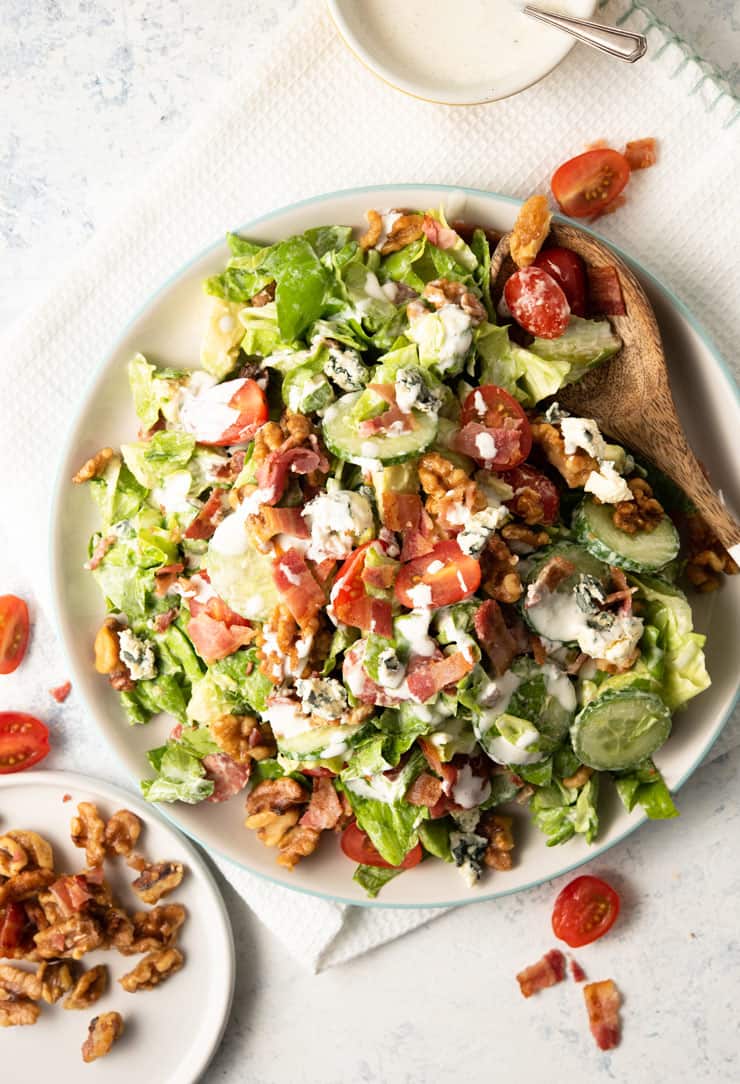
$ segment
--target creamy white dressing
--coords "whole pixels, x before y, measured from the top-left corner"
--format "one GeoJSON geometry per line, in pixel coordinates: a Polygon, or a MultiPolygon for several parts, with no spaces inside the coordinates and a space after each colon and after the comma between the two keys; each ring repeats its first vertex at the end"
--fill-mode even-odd
{"type": "Polygon", "coordinates": [[[165,477],[161,485],[153,488],[151,492],[151,498],[153,502],[162,508],[165,514],[169,515],[191,511],[193,506],[187,498],[192,484],[192,477],[188,470],[179,470],[165,477]]]}
{"type": "Polygon", "coordinates": [[[523,680],[516,674],[510,670],[493,680],[486,686],[485,693],[486,706],[481,712],[478,727],[481,733],[485,733],[495,724],[497,717],[506,712],[511,699],[523,680]]]}
{"type": "Polygon", "coordinates": [[[524,732],[515,744],[500,735],[488,740],[486,744],[486,753],[497,763],[503,765],[525,765],[537,762],[542,759],[542,752],[528,752],[528,746],[535,743],[539,735],[535,732],[524,732]]]}
{"type": "Polygon", "coordinates": [[[345,781],[344,786],[357,796],[367,799],[374,800],[391,805],[396,803],[404,797],[409,785],[407,781],[403,779],[402,775],[394,779],[381,774],[364,779],[360,778],[345,781]]]}
{"type": "Polygon", "coordinates": [[[476,435],[475,440],[476,449],[480,458],[484,460],[491,461],[496,457],[497,451],[495,440],[491,434],[486,432],[483,432],[476,435]]]}
{"type": "Polygon", "coordinates": [[[275,496],[273,487],[263,489],[259,488],[245,498],[237,508],[219,524],[209,543],[209,547],[216,552],[225,556],[240,556],[246,553],[250,548],[250,544],[247,534],[245,524],[248,516],[257,514],[261,505],[270,502],[275,496]]]}
{"type": "Polygon", "coordinates": [[[409,646],[410,654],[425,657],[432,657],[436,649],[435,641],[428,635],[429,626],[432,615],[430,610],[425,608],[416,608],[397,619],[397,627],[409,646]]]}
{"type": "Polygon", "coordinates": [[[465,809],[470,809],[478,806],[488,798],[491,792],[491,785],[490,781],[474,774],[469,764],[465,764],[459,769],[456,781],[452,789],[451,795],[454,801],[465,809]]]}
{"type": "Polygon", "coordinates": [[[566,712],[571,712],[575,711],[577,704],[576,692],[573,684],[566,675],[551,663],[546,663],[540,668],[545,680],[546,692],[555,699],[566,712]]]}
{"type": "Polygon", "coordinates": [[[432,602],[432,590],[430,585],[423,583],[419,583],[407,589],[407,593],[413,604],[414,608],[426,608],[431,606],[432,602]]]}
{"type": "Polygon", "coordinates": [[[205,443],[218,441],[226,430],[235,423],[240,415],[239,411],[227,404],[246,382],[240,378],[219,384],[199,382],[194,391],[192,378],[188,387],[182,389],[179,416],[179,424],[185,431],[194,435],[196,439],[205,443]]]}
{"type": "Polygon", "coordinates": [[[262,715],[263,719],[268,722],[277,740],[299,736],[310,728],[310,719],[302,712],[300,702],[286,698],[269,701],[262,715]]]}
{"type": "Polygon", "coordinates": [[[311,535],[307,553],[310,558],[319,561],[329,557],[339,559],[348,556],[356,546],[361,536],[372,533],[374,524],[372,509],[368,500],[360,494],[351,491],[335,490],[320,494],[304,508],[303,517],[308,524],[311,535]]]}

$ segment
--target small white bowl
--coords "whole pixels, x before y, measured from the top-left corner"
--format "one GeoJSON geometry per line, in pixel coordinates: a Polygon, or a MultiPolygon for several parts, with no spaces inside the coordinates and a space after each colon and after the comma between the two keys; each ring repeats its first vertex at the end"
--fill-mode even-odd
{"type": "MultiPolygon", "coordinates": [[[[523,15],[516,0],[327,0],[329,12],[345,44],[366,67],[388,84],[412,96],[432,102],[450,105],[477,105],[515,95],[543,78],[564,59],[576,42],[571,36],[523,15]]],[[[586,18],[592,16],[597,0],[541,0],[540,5],[559,13],[586,18]]]]}

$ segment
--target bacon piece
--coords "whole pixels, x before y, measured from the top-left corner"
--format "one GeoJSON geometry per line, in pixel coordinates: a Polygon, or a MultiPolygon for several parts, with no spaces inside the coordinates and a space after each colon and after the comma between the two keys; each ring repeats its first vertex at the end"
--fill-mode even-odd
{"type": "Polygon", "coordinates": [[[566,972],[566,962],[563,953],[556,949],[552,949],[536,963],[526,968],[516,976],[523,996],[527,998],[540,991],[564,980],[566,972]]]}
{"type": "Polygon", "coordinates": [[[384,412],[361,422],[357,428],[361,436],[371,436],[383,432],[387,432],[392,426],[396,426],[398,432],[414,429],[414,420],[412,415],[402,412],[399,406],[394,403],[384,412]]]}
{"type": "Polygon", "coordinates": [[[506,624],[500,605],[494,600],[485,600],[475,614],[474,625],[478,640],[493,666],[496,676],[502,676],[509,668],[511,663],[518,653],[516,640],[506,624]]]}
{"type": "Polygon", "coordinates": [[[101,538],[96,545],[88,561],[84,563],[84,568],[91,571],[96,569],[101,563],[107,553],[115,544],[117,540],[116,535],[109,535],[101,538]]]}
{"type": "Polygon", "coordinates": [[[395,385],[388,383],[370,383],[368,388],[390,405],[396,404],[396,398],[395,385]]]}
{"type": "Polygon", "coordinates": [[[251,642],[255,634],[250,625],[227,625],[222,621],[216,620],[204,611],[195,616],[191,615],[187,629],[190,638],[201,657],[208,662],[213,662],[231,655],[241,647],[251,642]]]}
{"type": "Polygon", "coordinates": [[[469,456],[481,464],[490,464],[495,458],[502,462],[510,463],[520,458],[520,451],[522,434],[518,428],[488,427],[477,422],[468,422],[453,438],[454,450],[469,456]],[[480,451],[478,441],[483,438],[484,447],[488,439],[493,439],[496,450],[493,458],[488,459],[480,451]]]}
{"type": "Polygon", "coordinates": [[[448,227],[443,227],[438,221],[428,214],[425,213],[422,224],[422,229],[427,239],[430,243],[443,250],[449,249],[455,246],[460,239],[455,230],[448,227]]]}
{"type": "Polygon", "coordinates": [[[163,613],[158,613],[154,619],[154,626],[156,632],[163,633],[169,627],[179,614],[179,607],[173,607],[163,613]]]}
{"type": "Polygon", "coordinates": [[[327,557],[319,563],[308,560],[308,566],[315,578],[322,586],[326,586],[327,582],[336,568],[337,560],[331,557],[327,557]]]}
{"type": "Polygon", "coordinates": [[[432,536],[433,527],[431,519],[423,508],[418,529],[414,528],[404,533],[400,558],[402,563],[407,562],[416,558],[431,553],[436,544],[432,536]]]}
{"type": "Polygon", "coordinates": [[[626,310],[618,273],[614,265],[596,267],[591,265],[587,267],[591,307],[593,314],[612,315],[626,315],[626,310]]]}
{"type": "Polygon", "coordinates": [[[302,554],[296,548],[290,548],[273,562],[273,579],[278,590],[296,622],[302,627],[316,615],[326,604],[325,594],[311,573],[302,554]]]}
{"type": "Polygon", "coordinates": [[[299,824],[321,831],[335,828],[343,814],[343,808],[333,783],[330,777],[322,776],[315,778],[309,804],[307,809],[300,819],[299,824]]]}
{"type": "Polygon", "coordinates": [[[586,979],[586,974],[584,970],[581,966],[572,956],[570,959],[570,969],[573,980],[580,983],[586,979]]]}
{"type": "Polygon", "coordinates": [[[590,1029],[600,1050],[608,1050],[617,1046],[620,1038],[619,1008],[621,1001],[619,992],[614,982],[611,979],[588,984],[583,989],[584,997],[589,1017],[590,1029]]]}
{"type": "Polygon", "coordinates": [[[177,579],[180,573],[184,571],[184,566],[181,562],[168,565],[162,566],[154,572],[155,582],[155,594],[159,599],[166,595],[168,590],[177,579]]]}
{"type": "Polygon", "coordinates": [[[66,681],[58,686],[50,689],[49,691],[51,696],[59,703],[65,702],[71,690],[72,685],[70,681],[66,681]]]}
{"type": "Polygon", "coordinates": [[[251,760],[242,765],[238,763],[225,753],[208,754],[203,758],[202,762],[207,778],[214,782],[214,792],[206,799],[210,802],[223,802],[243,790],[249,780],[251,769],[251,760]]]}
{"type": "Polygon", "coordinates": [[[423,703],[429,700],[438,692],[449,685],[458,683],[473,667],[473,662],[462,652],[457,652],[439,659],[426,659],[414,668],[409,664],[407,683],[409,689],[413,696],[423,703]]]}
{"type": "Polygon", "coordinates": [[[545,595],[555,590],[561,583],[575,572],[575,565],[566,558],[556,555],[551,558],[546,562],[529,588],[524,605],[528,608],[541,602],[545,595]]]}
{"type": "Polygon", "coordinates": [[[540,637],[533,633],[531,633],[529,638],[532,652],[536,663],[540,666],[544,665],[547,661],[548,657],[541,640],[540,637]]]}
{"type": "Polygon", "coordinates": [[[627,160],[631,171],[649,168],[657,162],[657,158],[656,139],[649,137],[634,141],[627,142],[624,152],[624,156],[627,160]]]}
{"type": "Polygon", "coordinates": [[[381,514],[383,523],[389,530],[400,533],[419,529],[422,510],[422,504],[420,496],[414,493],[383,492],[381,514]]]}
{"type": "Polygon", "coordinates": [[[52,895],[64,918],[68,918],[81,911],[92,897],[87,885],[86,877],[80,875],[64,875],[50,885],[49,890],[52,895]]]}
{"type": "Polygon", "coordinates": [[[243,468],[246,456],[245,451],[240,449],[236,451],[223,463],[213,470],[212,474],[217,479],[222,481],[233,482],[241,472],[243,468]]]}
{"type": "Polygon", "coordinates": [[[0,911],[0,958],[9,956],[15,952],[21,944],[23,932],[27,921],[26,911],[21,903],[13,901],[6,904],[0,911]]]}
{"type": "Polygon", "coordinates": [[[85,871],[84,877],[88,884],[99,886],[103,884],[105,877],[105,872],[103,866],[99,865],[85,871]]]}
{"type": "Polygon", "coordinates": [[[303,517],[301,509],[293,507],[287,508],[264,505],[261,511],[261,518],[270,537],[279,534],[284,534],[297,538],[306,539],[310,537],[308,527],[303,517]]]}
{"type": "Polygon", "coordinates": [[[442,781],[437,777],[426,772],[422,772],[414,781],[406,793],[405,800],[410,804],[418,806],[434,807],[442,796],[442,781]]]}
{"type": "Polygon", "coordinates": [[[193,540],[206,540],[211,538],[229,510],[224,489],[214,489],[206,502],[184,532],[185,538],[193,540]]]}
{"type": "Polygon", "coordinates": [[[353,626],[379,635],[391,639],[393,634],[392,604],[387,600],[365,596],[353,602],[350,616],[352,620],[347,622],[353,626]]]}
{"type": "Polygon", "coordinates": [[[258,469],[256,475],[259,489],[269,492],[270,496],[263,504],[274,505],[281,499],[287,485],[289,473],[304,475],[317,471],[327,472],[329,468],[328,460],[319,449],[316,437],[312,435],[310,439],[314,446],[310,447],[303,446],[271,451],[258,469]]]}
{"type": "Polygon", "coordinates": [[[621,615],[630,615],[632,611],[633,594],[636,589],[630,588],[623,570],[610,565],[610,571],[612,582],[615,590],[606,596],[605,603],[607,606],[620,601],[618,612],[621,615]]]}
{"type": "Polygon", "coordinates": [[[365,585],[380,590],[384,590],[393,586],[398,572],[398,567],[394,564],[385,564],[377,566],[369,566],[365,564],[362,570],[360,578],[365,585]]]}

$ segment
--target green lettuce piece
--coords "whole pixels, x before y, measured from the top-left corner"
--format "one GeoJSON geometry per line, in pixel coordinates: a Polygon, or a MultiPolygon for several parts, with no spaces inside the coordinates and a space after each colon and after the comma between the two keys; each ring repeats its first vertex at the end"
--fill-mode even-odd
{"type": "Polygon", "coordinates": [[[149,489],[154,488],[168,475],[186,466],[195,451],[195,438],[189,434],[173,431],[161,431],[154,434],[150,441],[139,441],[121,446],[121,453],[127,466],[138,482],[149,489]]]}
{"type": "MultiPolygon", "coordinates": [[[[143,563],[136,536],[119,540],[108,552],[92,574],[104,596],[110,610],[123,612],[133,621],[144,618],[157,606],[152,600],[155,583],[153,567],[141,567],[143,563]]],[[[160,565],[165,562],[161,560],[153,562],[160,565]]]]}
{"type": "Polygon", "coordinates": [[[384,886],[405,871],[401,869],[392,869],[359,864],[353,875],[353,880],[363,888],[369,898],[375,898],[384,886]]]}
{"type": "Polygon", "coordinates": [[[496,324],[496,314],[491,292],[490,270],[491,258],[489,243],[485,233],[480,229],[475,229],[471,244],[471,249],[478,263],[473,273],[473,277],[481,292],[483,301],[491,323],[496,324]]]}
{"type": "Polygon", "coordinates": [[[393,866],[399,866],[408,852],[418,841],[418,825],[429,815],[425,807],[416,807],[405,801],[404,795],[415,778],[424,769],[426,762],[420,750],[415,749],[395,779],[391,781],[381,774],[361,780],[345,780],[342,785],[354,812],[358,825],[368,836],[383,858],[393,866]]]}
{"type": "Polygon", "coordinates": [[[621,340],[613,329],[609,320],[589,320],[572,315],[565,333],[556,339],[535,338],[528,348],[530,352],[547,361],[566,361],[569,365],[569,370],[564,384],[570,384],[579,379],[589,370],[615,354],[622,346],[621,340]]]}
{"type": "Polygon", "coordinates": [[[627,811],[631,812],[637,805],[641,805],[649,819],[669,819],[679,815],[669,790],[663,779],[662,775],[652,761],[649,760],[635,770],[614,776],[615,785],[620,798],[627,811]]]}
{"type": "Polygon", "coordinates": [[[383,258],[381,264],[382,279],[402,282],[418,292],[422,292],[427,281],[434,277],[433,272],[428,279],[419,273],[425,270],[421,266],[417,269],[416,265],[424,256],[426,249],[426,238],[422,237],[397,251],[383,258]]]}
{"type": "Polygon", "coordinates": [[[202,679],[205,669],[194,649],[191,642],[182,629],[179,620],[174,622],[162,633],[154,635],[160,665],[164,672],[181,673],[186,681],[191,686],[202,679]]]}
{"type": "Polygon", "coordinates": [[[161,411],[166,413],[166,408],[176,396],[178,388],[178,381],[168,378],[163,378],[160,371],[139,352],[128,364],[128,377],[136,413],[144,429],[150,429],[157,423],[161,411]]]}
{"type": "Polygon", "coordinates": [[[418,831],[420,841],[425,851],[434,856],[446,862],[453,862],[453,857],[450,845],[450,825],[449,818],[423,821],[419,826],[418,831]]]}
{"type": "Polygon", "coordinates": [[[512,771],[506,771],[491,777],[491,792],[489,796],[480,806],[481,810],[486,810],[508,802],[514,799],[519,791],[519,786],[512,771]]]}
{"type": "Polygon", "coordinates": [[[484,323],[478,329],[475,339],[477,353],[481,361],[480,384],[493,383],[503,387],[526,406],[533,406],[541,400],[554,394],[566,382],[571,367],[569,362],[560,358],[544,359],[530,351],[511,342],[507,327],[484,323]]]}
{"type": "Polygon", "coordinates": [[[293,237],[279,243],[271,248],[265,260],[265,269],[271,272],[277,283],[275,299],[279,332],[283,341],[290,342],[300,338],[312,323],[321,316],[330,283],[329,275],[309,241],[304,237],[293,237]]]}
{"type": "Polygon", "coordinates": [[[273,275],[263,267],[267,253],[271,250],[269,246],[262,246],[233,234],[227,234],[227,240],[232,256],[224,273],[206,279],[204,286],[207,293],[229,302],[247,302],[273,280],[273,275]]]}
{"type": "Polygon", "coordinates": [[[380,774],[397,766],[402,756],[413,744],[416,739],[416,733],[404,734],[377,733],[355,746],[347,766],[342,773],[342,779],[355,779],[380,774]]]}
{"type": "Polygon", "coordinates": [[[554,846],[565,842],[577,834],[582,834],[590,844],[597,835],[599,825],[597,808],[599,775],[594,774],[580,789],[568,788],[557,782],[538,788],[530,801],[530,808],[535,824],[547,838],[547,846],[554,846]]]}
{"type": "Polygon", "coordinates": [[[187,692],[178,676],[172,673],[159,673],[154,679],[137,681],[133,690],[121,693],[121,701],[130,723],[136,725],[148,722],[154,715],[165,712],[171,715],[181,723],[185,723],[187,718],[187,692]]]}
{"type": "Polygon", "coordinates": [[[295,368],[285,375],[282,385],[283,402],[291,411],[299,413],[310,413],[323,410],[331,404],[336,398],[334,390],[323,370],[324,356],[328,357],[328,351],[321,350],[316,361],[295,368]]]}
{"type": "Polygon", "coordinates": [[[383,293],[376,274],[361,262],[356,261],[349,264],[342,272],[342,282],[348,306],[376,349],[388,349],[398,337],[405,323],[405,316],[403,308],[396,308],[395,304],[383,293]]]}
{"type": "Polygon", "coordinates": [[[273,684],[259,669],[260,659],[256,648],[249,646],[211,664],[210,673],[218,685],[254,711],[261,713],[266,709],[268,696],[275,690],[273,684]]]}
{"type": "Polygon", "coordinates": [[[303,235],[319,258],[330,252],[339,252],[347,247],[352,251],[359,247],[352,240],[352,228],[347,226],[334,226],[322,226],[311,228],[305,231],[303,235]]]}
{"type": "Polygon", "coordinates": [[[140,786],[145,799],[152,802],[167,802],[182,801],[192,805],[208,798],[214,791],[214,782],[205,777],[205,770],[201,762],[204,756],[218,752],[218,748],[206,732],[190,729],[183,729],[181,739],[168,741],[165,745],[149,752],[147,758],[157,774],[155,778],[142,780],[140,786]]]}
{"type": "Polygon", "coordinates": [[[334,631],[330,645],[329,652],[322,668],[322,676],[328,676],[336,666],[338,657],[359,638],[360,634],[358,630],[348,626],[339,626],[334,631]]]}
{"type": "Polygon", "coordinates": [[[656,577],[642,576],[629,576],[630,583],[638,588],[638,597],[644,602],[646,627],[653,626],[657,631],[657,636],[651,633],[653,658],[658,647],[663,653],[663,672],[661,682],[661,695],[668,707],[673,711],[707,688],[712,683],[707,672],[703,648],[706,637],[693,632],[693,616],[687,599],[681,590],[656,577]]]}
{"type": "Polygon", "coordinates": [[[250,356],[266,356],[271,355],[280,348],[288,345],[283,342],[278,325],[277,308],[275,302],[271,302],[259,308],[245,308],[240,312],[239,317],[240,322],[244,328],[244,336],[242,340],[241,347],[244,353],[250,356]]]}
{"type": "Polygon", "coordinates": [[[128,468],[119,457],[115,455],[101,477],[93,479],[88,483],[93,497],[100,510],[103,526],[106,528],[133,517],[138,511],[148,495],[148,489],[140,484],[128,468]]]}

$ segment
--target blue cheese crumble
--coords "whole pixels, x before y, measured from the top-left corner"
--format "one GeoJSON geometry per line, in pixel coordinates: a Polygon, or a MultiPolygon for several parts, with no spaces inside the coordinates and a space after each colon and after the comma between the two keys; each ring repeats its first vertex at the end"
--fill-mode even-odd
{"type": "Polygon", "coordinates": [[[156,675],[157,670],[153,645],[136,636],[130,629],[122,629],[118,634],[120,659],[126,666],[133,681],[153,679],[156,675]]]}

